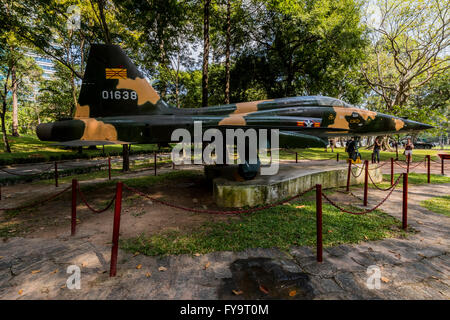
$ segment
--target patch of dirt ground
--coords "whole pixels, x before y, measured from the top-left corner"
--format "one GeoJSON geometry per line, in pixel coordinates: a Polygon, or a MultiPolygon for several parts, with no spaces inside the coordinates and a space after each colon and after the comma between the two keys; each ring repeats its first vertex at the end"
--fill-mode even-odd
{"type": "MultiPolygon", "coordinates": [[[[144,233],[148,235],[170,230],[189,230],[208,221],[221,221],[238,218],[225,215],[189,212],[154,203],[148,199],[139,196],[124,188],[123,195],[120,236],[126,238],[134,237],[144,233]]],[[[4,230],[0,236],[18,236],[32,238],[50,238],[67,237],[70,233],[71,209],[71,189],[56,199],[47,203],[27,209],[14,211],[0,211],[0,230],[4,230]]],[[[220,210],[213,201],[212,188],[200,174],[198,177],[182,177],[176,180],[167,180],[152,185],[136,188],[150,196],[174,204],[192,208],[201,209],[220,210]]],[[[92,213],[78,196],[77,216],[77,237],[83,237],[95,244],[102,245],[111,244],[114,205],[104,213],[92,213]]],[[[64,184],[57,188],[51,185],[33,184],[21,184],[3,187],[4,196],[0,203],[1,208],[15,207],[36,202],[40,199],[45,199],[69,186],[69,184],[64,184]]],[[[95,188],[91,182],[80,182],[80,187],[88,203],[96,209],[105,208],[115,194],[115,185],[95,188]]],[[[145,174],[152,175],[148,170],[145,174]]]]}

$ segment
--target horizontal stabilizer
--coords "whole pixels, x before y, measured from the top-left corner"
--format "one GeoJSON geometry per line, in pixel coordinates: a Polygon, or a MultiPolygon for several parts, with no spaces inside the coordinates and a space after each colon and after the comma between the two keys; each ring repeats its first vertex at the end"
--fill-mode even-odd
{"type": "Polygon", "coordinates": [[[73,140],[71,141],[59,142],[51,144],[52,145],[56,146],[77,147],[88,146],[107,145],[115,145],[134,144],[131,142],[117,141],[97,140],[73,140]]]}

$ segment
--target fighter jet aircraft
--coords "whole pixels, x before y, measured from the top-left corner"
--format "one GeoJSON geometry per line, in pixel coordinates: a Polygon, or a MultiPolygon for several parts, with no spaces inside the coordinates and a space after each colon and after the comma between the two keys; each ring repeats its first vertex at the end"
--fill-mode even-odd
{"type": "MultiPolygon", "coordinates": [[[[37,136],[44,141],[58,141],[60,145],[77,146],[119,144],[166,144],[171,142],[171,133],[178,128],[184,128],[192,132],[195,121],[201,121],[203,130],[214,128],[221,130],[231,128],[280,129],[279,146],[285,148],[325,147],[328,143],[328,137],[378,135],[409,132],[433,128],[428,125],[355,107],[335,98],[320,96],[303,96],[244,102],[200,108],[176,108],[166,103],[152,87],[120,47],[115,45],[95,44],[91,46],[74,119],[41,124],[37,128],[37,136]]],[[[259,166],[249,165],[247,160],[240,171],[247,179],[256,176],[259,166]]]]}

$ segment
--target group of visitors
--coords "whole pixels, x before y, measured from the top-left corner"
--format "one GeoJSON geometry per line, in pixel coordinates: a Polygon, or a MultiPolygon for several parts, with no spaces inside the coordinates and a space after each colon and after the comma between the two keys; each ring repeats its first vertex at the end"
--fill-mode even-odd
{"type": "MultiPolygon", "coordinates": [[[[356,161],[358,157],[361,158],[358,148],[359,137],[352,137],[346,142],[345,150],[348,154],[350,159],[356,161]]],[[[373,147],[372,159],[372,163],[380,163],[380,154],[382,147],[382,141],[378,136],[375,140],[373,147]]],[[[412,158],[412,150],[414,149],[414,145],[409,137],[405,145],[404,154],[408,162],[410,162],[412,158]]],[[[333,153],[335,146],[335,140],[331,138],[329,144],[333,153]]]]}

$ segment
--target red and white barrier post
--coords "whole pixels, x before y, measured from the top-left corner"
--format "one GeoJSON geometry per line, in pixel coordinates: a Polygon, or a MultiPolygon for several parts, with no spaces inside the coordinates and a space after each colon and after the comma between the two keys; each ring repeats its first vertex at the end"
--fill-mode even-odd
{"type": "Polygon", "coordinates": [[[110,268],[110,277],[116,276],[117,264],[118,246],[120,227],[121,206],[122,198],[122,193],[123,183],[119,181],[116,186],[116,190],[115,207],[114,216],[113,229],[112,244],[110,268]]]}
{"type": "Polygon", "coordinates": [[[72,179],[72,194],[71,213],[71,236],[74,236],[76,232],[77,212],[76,214],[77,202],[77,194],[78,182],[76,179],[72,179]]]}
{"type": "Polygon", "coordinates": [[[54,173],[55,183],[55,187],[58,187],[58,168],[56,160],[54,163],[54,173]]]}
{"type": "Polygon", "coordinates": [[[407,158],[407,173],[409,173],[410,163],[411,159],[411,155],[408,155],[407,158]]]}
{"type": "Polygon", "coordinates": [[[350,159],[348,159],[348,171],[347,180],[346,191],[349,192],[350,185],[351,173],[352,160],[350,159]]]}
{"type": "Polygon", "coordinates": [[[157,154],[155,150],[154,155],[154,174],[156,177],[157,173],[157,154]]]}
{"type": "Polygon", "coordinates": [[[363,205],[366,206],[367,206],[368,202],[368,180],[369,168],[369,164],[368,160],[365,160],[364,163],[365,176],[364,185],[364,194],[363,205]]]}
{"type": "Polygon", "coordinates": [[[408,200],[408,173],[404,173],[403,176],[403,195],[402,214],[402,228],[405,230],[407,230],[407,220],[408,200]]]}
{"type": "Polygon", "coordinates": [[[393,186],[394,182],[394,159],[392,158],[390,158],[391,166],[390,170],[391,186],[393,186]]]}
{"type": "Polygon", "coordinates": [[[110,181],[111,179],[111,159],[109,155],[108,157],[108,175],[110,181]]]}
{"type": "Polygon", "coordinates": [[[317,249],[317,262],[322,262],[323,260],[323,253],[322,232],[322,187],[319,183],[316,186],[316,225],[317,241],[316,245],[317,249]]]}

